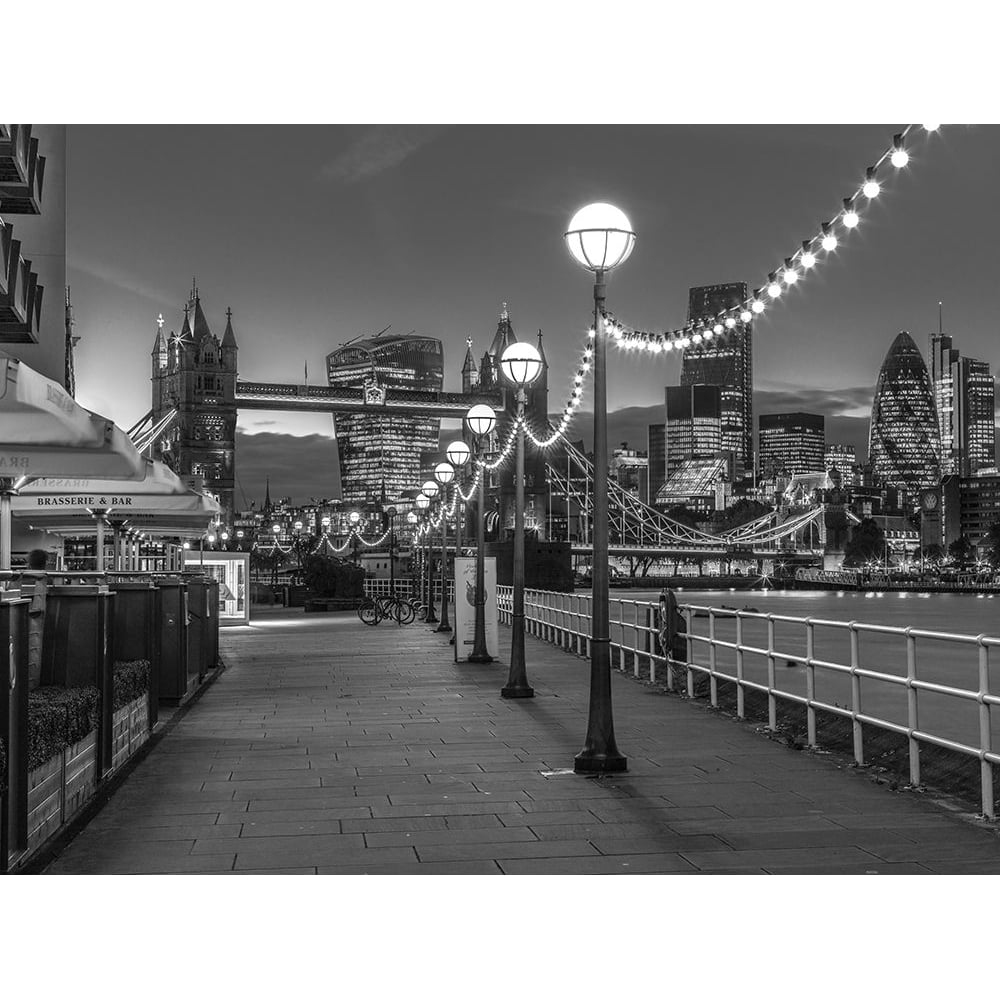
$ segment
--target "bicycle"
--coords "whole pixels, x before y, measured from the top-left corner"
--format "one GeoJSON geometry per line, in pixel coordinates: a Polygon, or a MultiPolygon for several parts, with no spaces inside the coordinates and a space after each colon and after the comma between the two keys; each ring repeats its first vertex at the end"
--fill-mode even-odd
{"type": "Polygon", "coordinates": [[[411,604],[393,595],[383,597],[366,597],[358,609],[358,614],[361,621],[368,625],[374,626],[379,624],[383,619],[391,618],[401,625],[406,625],[413,621],[415,611],[411,604]]]}

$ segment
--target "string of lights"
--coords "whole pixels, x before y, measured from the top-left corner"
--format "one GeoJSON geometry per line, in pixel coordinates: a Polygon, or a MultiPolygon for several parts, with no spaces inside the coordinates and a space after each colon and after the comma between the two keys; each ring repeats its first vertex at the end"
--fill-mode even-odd
{"type": "Polygon", "coordinates": [[[920,127],[925,137],[942,127],[936,124],[908,125],[893,137],[892,142],[865,171],[864,178],[852,194],[842,200],[842,206],[829,222],[825,222],[774,270],[768,273],[766,281],[742,302],[708,316],[689,321],[684,326],[662,332],[643,331],[623,324],[610,312],[605,314],[609,340],[624,351],[636,350],[657,354],[700,344],[750,321],[778,302],[785,290],[805,279],[815,268],[831,258],[851,232],[859,227],[864,212],[882,192],[886,177],[884,170],[888,165],[898,171],[906,167],[910,160],[905,141],[920,127]]]}

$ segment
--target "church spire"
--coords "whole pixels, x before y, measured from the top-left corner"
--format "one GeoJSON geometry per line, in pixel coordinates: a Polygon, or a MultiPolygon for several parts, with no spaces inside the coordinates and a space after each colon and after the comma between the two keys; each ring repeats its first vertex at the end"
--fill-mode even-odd
{"type": "Polygon", "coordinates": [[[269,489],[269,476],[266,479],[266,490],[263,510],[265,514],[270,513],[272,506],[269,489]]]}
{"type": "Polygon", "coordinates": [[[222,342],[222,347],[225,348],[229,347],[236,348],[237,344],[231,321],[232,313],[231,306],[226,310],[227,323],[222,342]]]}

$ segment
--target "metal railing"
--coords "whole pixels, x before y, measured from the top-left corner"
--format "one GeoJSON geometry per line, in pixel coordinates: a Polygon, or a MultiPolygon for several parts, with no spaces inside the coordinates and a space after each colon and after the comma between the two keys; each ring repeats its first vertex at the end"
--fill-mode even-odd
{"type": "MultiPolygon", "coordinates": [[[[420,584],[407,578],[394,580],[394,591],[397,596],[407,600],[421,596],[420,584]]],[[[366,595],[373,597],[384,597],[390,595],[390,582],[388,578],[366,578],[364,582],[364,588],[366,595]]],[[[440,579],[435,579],[433,585],[435,602],[440,602],[441,596],[441,583],[440,579]]],[[[448,579],[448,594],[450,603],[454,601],[454,580],[448,579]]]]}
{"type": "MultiPolygon", "coordinates": [[[[1000,678],[990,678],[1000,659],[990,651],[1000,646],[1000,637],[939,632],[913,627],[890,626],[694,605],[679,605],[687,630],[676,634],[686,651],[683,660],[662,654],[658,605],[613,597],[609,601],[612,666],[639,674],[645,665],[653,682],[661,671],[668,690],[683,676],[688,697],[694,697],[697,677],[707,678],[711,705],[719,706],[719,680],[735,686],[737,716],[746,718],[745,692],[759,692],[767,697],[768,729],[777,729],[778,704],[782,701],[805,708],[808,745],[817,747],[817,711],[850,720],[854,759],[859,766],[865,763],[864,725],[906,737],[910,785],[920,785],[922,745],[938,747],[979,761],[982,813],[995,820],[994,768],[1000,764],[1000,755],[994,749],[993,707],[1000,705],[1000,678]]],[[[528,633],[584,656],[589,655],[591,595],[525,590],[525,614],[528,633]]],[[[498,586],[500,620],[510,623],[512,588],[498,586]]]]}

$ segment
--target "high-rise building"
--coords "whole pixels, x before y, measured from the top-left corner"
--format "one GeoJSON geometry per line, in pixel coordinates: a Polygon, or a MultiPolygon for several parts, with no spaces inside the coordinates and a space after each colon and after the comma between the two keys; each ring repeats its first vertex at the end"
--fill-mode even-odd
{"type": "Polygon", "coordinates": [[[923,487],[935,486],[939,481],[940,434],[931,383],[923,357],[909,334],[904,330],[897,335],[885,357],[880,371],[873,401],[869,441],[869,458],[876,481],[912,493],[923,487]]]}
{"type": "Polygon", "coordinates": [[[665,455],[664,460],[665,482],[687,460],[717,458],[724,451],[721,412],[723,387],[715,385],[684,385],[665,387],[665,455]]]}
{"type": "Polygon", "coordinates": [[[937,414],[941,444],[940,463],[942,474],[976,475],[980,470],[995,467],[995,392],[994,379],[987,362],[963,356],[953,345],[953,337],[939,333],[930,337],[930,372],[937,414]]]}
{"type": "MultiPolygon", "coordinates": [[[[374,412],[370,413],[337,413],[334,419],[340,465],[342,498],[345,509],[378,501],[383,485],[388,499],[396,501],[402,491],[419,486],[422,454],[439,450],[440,419],[431,417],[374,412]]],[[[443,384],[443,348],[440,340],[425,336],[408,335],[404,336],[381,336],[351,343],[326,355],[328,385],[333,386],[368,387],[376,391],[387,388],[441,392],[443,384]]]]}
{"type": "Polygon", "coordinates": [[[832,443],[826,446],[824,458],[824,466],[828,472],[833,468],[841,475],[841,486],[848,487],[855,485],[856,473],[855,468],[857,463],[855,446],[846,444],[832,443]]]}
{"type": "Polygon", "coordinates": [[[759,473],[762,478],[770,479],[782,474],[787,476],[824,471],[825,435],[825,420],[822,415],[802,412],[761,414],[759,418],[758,439],[759,473]]]}
{"type": "Polygon", "coordinates": [[[185,307],[181,332],[164,338],[160,318],[152,352],[152,419],[154,424],[173,408],[178,414],[165,434],[154,446],[154,456],[164,461],[180,476],[203,482],[205,488],[215,496],[223,508],[222,520],[232,527],[234,510],[236,404],[235,399],[238,347],[233,330],[231,309],[226,311],[227,323],[221,343],[211,332],[195,286],[185,307]]]}
{"type": "Polygon", "coordinates": [[[666,481],[666,456],[665,423],[648,425],[647,438],[648,472],[648,494],[643,499],[650,506],[654,505],[657,494],[666,481]]]}
{"type": "Polygon", "coordinates": [[[613,450],[609,471],[611,479],[619,486],[644,502],[648,494],[648,453],[629,448],[627,441],[613,450]]]}
{"type": "MultiPolygon", "coordinates": [[[[736,476],[742,476],[746,470],[752,468],[754,449],[752,323],[739,323],[735,326],[683,351],[680,385],[713,385],[721,387],[721,410],[722,448],[734,454],[736,476]]],[[[689,288],[688,321],[715,318],[721,311],[740,306],[747,298],[747,284],[740,282],[689,288]]]]}

